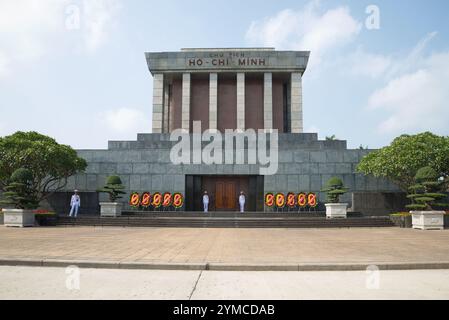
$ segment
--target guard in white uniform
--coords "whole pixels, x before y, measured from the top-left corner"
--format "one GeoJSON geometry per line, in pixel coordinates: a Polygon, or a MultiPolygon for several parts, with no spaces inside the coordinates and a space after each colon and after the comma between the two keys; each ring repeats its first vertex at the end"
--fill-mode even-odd
{"type": "Polygon", "coordinates": [[[205,191],[203,196],[203,200],[204,212],[208,212],[209,198],[208,193],[209,192],[205,191]]]}
{"type": "Polygon", "coordinates": [[[246,199],[244,194],[242,190],[240,193],[239,199],[240,211],[242,213],[244,212],[244,208],[246,199]]]}
{"type": "Polygon", "coordinates": [[[78,190],[74,190],[74,195],[72,195],[70,204],[71,208],[69,216],[71,217],[74,215],[75,219],[77,217],[78,211],[80,207],[81,203],[80,197],[78,194],[78,190]]]}

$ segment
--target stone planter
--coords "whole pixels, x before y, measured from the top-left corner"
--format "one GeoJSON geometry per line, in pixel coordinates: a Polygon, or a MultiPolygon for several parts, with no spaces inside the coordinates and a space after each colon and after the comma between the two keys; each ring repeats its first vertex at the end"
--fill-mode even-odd
{"type": "Polygon", "coordinates": [[[33,227],[35,224],[35,214],[32,210],[14,209],[3,209],[4,219],[4,225],[8,227],[33,227]]]}
{"type": "Polygon", "coordinates": [[[413,228],[415,229],[428,230],[440,230],[444,229],[444,219],[445,211],[411,211],[413,228]]]}
{"type": "Polygon", "coordinates": [[[117,217],[121,216],[122,212],[122,203],[102,202],[100,204],[101,210],[100,208],[101,217],[117,217]]]}
{"type": "Polygon", "coordinates": [[[401,228],[412,228],[412,216],[410,215],[406,215],[408,216],[390,216],[390,218],[395,225],[401,228]]]}
{"type": "Polygon", "coordinates": [[[326,218],[330,219],[335,218],[347,218],[347,210],[348,204],[346,203],[327,203],[329,204],[325,204],[326,208],[326,218]]]}

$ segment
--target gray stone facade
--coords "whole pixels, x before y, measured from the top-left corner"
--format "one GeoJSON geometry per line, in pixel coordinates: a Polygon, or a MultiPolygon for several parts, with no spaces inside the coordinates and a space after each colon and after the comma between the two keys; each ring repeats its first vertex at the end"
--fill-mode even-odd
{"type": "Polygon", "coordinates": [[[209,129],[216,129],[219,121],[217,117],[217,81],[219,75],[228,74],[236,74],[237,104],[236,126],[231,128],[245,130],[246,98],[245,86],[247,74],[263,73],[263,129],[273,129],[273,75],[285,74],[290,77],[286,91],[287,96],[292,95],[286,99],[285,121],[289,123],[285,128],[284,132],[303,133],[302,82],[302,76],[307,68],[310,52],[306,51],[277,51],[272,48],[195,48],[193,49],[183,49],[178,52],[145,52],[148,68],[154,78],[153,103],[153,133],[168,133],[172,131],[169,124],[174,122],[175,115],[169,112],[172,99],[170,95],[173,85],[173,80],[177,75],[182,77],[182,83],[181,128],[191,132],[190,121],[193,106],[192,101],[192,80],[195,74],[209,74],[210,83],[209,102],[209,129]]]}
{"type": "MultiPolygon", "coordinates": [[[[217,165],[191,164],[173,165],[170,160],[170,149],[176,143],[170,141],[170,134],[139,134],[136,141],[110,141],[108,150],[78,150],[78,154],[88,161],[88,167],[85,173],[72,177],[67,187],[68,192],[76,188],[82,192],[94,192],[105,183],[107,176],[115,174],[120,176],[126,188],[127,193],[123,199],[125,203],[125,209],[129,208],[127,202],[131,192],[179,192],[185,195],[185,175],[259,175],[259,165],[247,164],[217,165]]],[[[398,192],[398,188],[390,182],[355,173],[357,164],[370,150],[355,150],[347,149],[346,141],[328,141],[318,140],[317,134],[311,133],[300,133],[296,134],[279,134],[279,166],[276,175],[264,176],[264,193],[313,192],[318,192],[320,202],[325,202],[325,194],[320,192],[327,180],[333,176],[341,177],[350,191],[342,200],[351,202],[353,192],[398,192]]],[[[105,200],[105,195],[101,195],[100,201],[105,200]]]]}

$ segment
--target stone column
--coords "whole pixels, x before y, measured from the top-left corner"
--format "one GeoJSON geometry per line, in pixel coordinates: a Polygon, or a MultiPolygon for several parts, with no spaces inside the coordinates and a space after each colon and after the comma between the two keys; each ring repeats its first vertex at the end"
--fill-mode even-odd
{"type": "Polygon", "coordinates": [[[191,82],[191,77],[190,73],[183,73],[182,80],[182,129],[189,131],[190,129],[190,104],[191,82]]]}
{"type": "Polygon", "coordinates": [[[287,89],[286,92],[287,108],[285,118],[286,123],[285,128],[287,133],[290,133],[291,131],[291,86],[287,84],[286,89],[287,89]]]}
{"type": "Polygon", "coordinates": [[[170,101],[169,96],[170,92],[170,88],[168,83],[167,83],[165,84],[164,85],[164,99],[163,118],[163,127],[162,132],[164,133],[168,133],[169,131],[170,108],[170,101]]]}
{"type": "Polygon", "coordinates": [[[245,74],[243,73],[237,73],[237,129],[240,130],[245,130],[245,74]]]}
{"type": "Polygon", "coordinates": [[[163,125],[163,117],[164,95],[164,76],[161,72],[160,74],[154,74],[153,81],[153,109],[152,132],[154,133],[162,133],[163,125]]]}
{"type": "MultiPolygon", "coordinates": [[[[174,113],[175,115],[174,105],[171,103],[169,103],[169,124],[168,131],[169,133],[173,131],[175,129],[174,126],[174,113]]],[[[170,84],[169,87],[169,99],[171,100],[173,92],[173,84],[170,84]]]]}
{"type": "Polygon", "coordinates": [[[212,130],[216,130],[217,128],[217,115],[218,113],[217,106],[218,78],[218,74],[216,73],[210,73],[210,77],[209,100],[209,129],[212,130]]]}
{"type": "Polygon", "coordinates": [[[302,96],[302,78],[301,73],[291,73],[291,104],[290,125],[292,133],[302,133],[303,131],[302,96]]]}
{"type": "Polygon", "coordinates": [[[272,86],[272,73],[264,73],[264,129],[269,130],[273,129],[273,107],[272,86]]]}

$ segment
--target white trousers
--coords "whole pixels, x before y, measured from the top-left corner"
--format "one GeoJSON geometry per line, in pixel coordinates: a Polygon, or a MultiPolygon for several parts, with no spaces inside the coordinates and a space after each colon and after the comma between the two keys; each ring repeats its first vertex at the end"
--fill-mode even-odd
{"type": "Polygon", "coordinates": [[[240,205],[240,212],[242,212],[243,214],[244,210],[245,203],[243,202],[244,203],[239,203],[240,205]]]}
{"type": "Polygon", "coordinates": [[[74,213],[74,217],[77,217],[79,208],[79,205],[75,204],[73,205],[72,205],[69,216],[72,217],[74,213]]]}
{"type": "Polygon", "coordinates": [[[204,207],[204,212],[208,212],[208,204],[210,203],[206,202],[205,202],[203,203],[204,207]]]}

